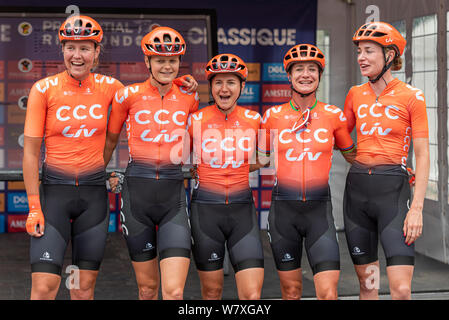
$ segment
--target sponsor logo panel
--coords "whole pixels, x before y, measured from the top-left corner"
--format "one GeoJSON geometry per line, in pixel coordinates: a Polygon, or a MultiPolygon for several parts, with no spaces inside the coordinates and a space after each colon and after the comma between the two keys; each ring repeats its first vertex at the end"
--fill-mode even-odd
{"type": "Polygon", "coordinates": [[[263,81],[282,82],[287,82],[288,80],[287,74],[285,71],[282,63],[264,63],[263,68],[263,81]]]}
{"type": "Polygon", "coordinates": [[[26,223],[27,215],[25,214],[18,215],[14,214],[12,215],[8,215],[8,221],[7,232],[26,232],[26,223]]]}
{"type": "Polygon", "coordinates": [[[286,84],[264,84],[262,87],[262,102],[268,102],[283,103],[288,102],[291,98],[291,92],[290,85],[286,84]]]}
{"type": "Polygon", "coordinates": [[[26,192],[9,192],[7,195],[7,211],[10,212],[25,212],[29,210],[28,206],[27,195],[26,197],[26,192]]]}

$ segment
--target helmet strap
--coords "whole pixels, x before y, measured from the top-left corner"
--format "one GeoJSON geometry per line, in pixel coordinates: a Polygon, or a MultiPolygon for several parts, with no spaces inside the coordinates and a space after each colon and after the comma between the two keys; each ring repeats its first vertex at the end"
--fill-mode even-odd
{"type": "Polygon", "coordinates": [[[381,72],[376,78],[372,79],[369,78],[369,81],[374,84],[375,83],[381,78],[382,78],[386,71],[387,73],[388,69],[392,66],[394,59],[394,58],[388,63],[385,53],[384,55],[384,65],[381,72]]]}

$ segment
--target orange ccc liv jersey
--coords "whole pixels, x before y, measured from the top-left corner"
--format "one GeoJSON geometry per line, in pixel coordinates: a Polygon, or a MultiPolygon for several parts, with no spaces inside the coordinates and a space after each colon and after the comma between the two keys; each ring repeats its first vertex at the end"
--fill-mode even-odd
{"type": "Polygon", "coordinates": [[[92,184],[90,185],[105,184],[105,175],[103,153],[106,135],[108,109],[117,90],[123,86],[118,80],[103,75],[91,73],[85,80],[79,81],[69,76],[67,72],[63,72],[38,81],[33,85],[28,99],[24,135],[31,137],[44,137],[45,147],[45,157],[42,172],[42,182],[49,184],[92,184]]]}
{"type": "Polygon", "coordinates": [[[261,117],[257,112],[238,106],[228,115],[224,114],[213,104],[198,111],[190,116],[188,130],[192,142],[193,152],[193,163],[197,165],[198,180],[193,192],[192,201],[207,203],[223,204],[234,203],[249,203],[253,201],[252,194],[249,184],[249,170],[250,162],[256,150],[257,138],[261,117]]]}
{"type": "Polygon", "coordinates": [[[428,126],[425,100],[422,91],[411,86],[395,78],[389,83],[379,97],[376,96],[369,83],[352,87],[346,98],[344,112],[348,120],[348,129],[350,133],[356,125],[357,135],[357,155],[355,160],[363,165],[371,167],[379,165],[395,164],[406,165],[411,138],[428,138],[428,126]]]}
{"type": "Polygon", "coordinates": [[[182,166],[182,152],[188,117],[190,113],[194,112],[198,109],[199,101],[198,93],[189,93],[174,83],[171,88],[163,98],[157,88],[151,85],[149,78],[146,82],[128,85],[117,92],[113,102],[108,127],[108,131],[119,135],[125,120],[130,158],[126,172],[127,176],[135,176],[159,179],[183,179],[182,166]]]}
{"type": "Polygon", "coordinates": [[[272,107],[266,111],[262,120],[262,129],[259,141],[259,152],[268,154],[275,153],[276,181],[272,194],[273,200],[330,200],[330,195],[328,183],[334,144],[341,150],[350,150],[354,145],[347,129],[346,119],[341,109],[335,106],[326,104],[318,101],[315,107],[310,110],[310,117],[307,125],[295,131],[291,130],[301,113],[294,109],[290,102],[282,105],[272,107]]]}

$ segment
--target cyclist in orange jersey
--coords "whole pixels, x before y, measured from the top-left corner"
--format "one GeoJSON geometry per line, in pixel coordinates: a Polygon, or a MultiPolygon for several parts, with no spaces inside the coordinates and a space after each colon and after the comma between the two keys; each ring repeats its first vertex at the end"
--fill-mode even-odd
{"type": "Polygon", "coordinates": [[[129,148],[129,162],[126,170],[122,193],[123,205],[121,215],[121,223],[136,276],[139,292],[139,299],[158,299],[159,282],[161,282],[162,294],[163,299],[182,299],[186,279],[190,262],[191,235],[186,206],[186,198],[182,168],[182,148],[185,135],[188,115],[197,110],[199,103],[198,93],[192,92],[174,82],[179,70],[181,57],[186,51],[186,45],[182,36],[174,29],[167,27],[157,27],[142,38],[141,45],[150,76],[145,82],[129,85],[118,91],[114,99],[108,125],[108,130],[105,148],[105,163],[109,162],[125,121],[129,148]],[[159,254],[160,264],[157,258],[159,254]]]}
{"type": "Polygon", "coordinates": [[[221,54],[212,58],[208,63],[205,71],[215,103],[192,114],[189,118],[189,135],[192,140],[193,154],[193,162],[196,166],[196,183],[193,191],[191,204],[192,250],[201,283],[202,299],[221,299],[224,279],[223,266],[226,242],[235,275],[239,299],[260,299],[264,274],[263,251],[255,208],[249,182],[249,174],[250,162],[256,150],[257,137],[261,119],[259,113],[238,106],[237,101],[243,90],[248,74],[247,67],[241,58],[232,54],[221,54]]]}
{"type": "Polygon", "coordinates": [[[421,90],[414,88],[392,76],[391,69],[399,70],[402,64],[401,57],[407,42],[395,28],[385,22],[372,22],[361,26],[353,36],[353,41],[358,49],[358,61],[362,76],[368,77],[369,82],[351,88],[346,98],[344,112],[348,120],[348,128],[350,132],[356,127],[358,148],[357,156],[347,176],[344,203],[345,230],[348,246],[360,284],[360,299],[378,299],[378,288],[372,284],[373,270],[377,270],[375,276],[379,277],[378,246],[379,236],[387,261],[387,273],[390,285],[390,292],[393,299],[411,299],[411,284],[414,267],[414,241],[422,234],[422,210],[428,180],[429,164],[429,152],[428,125],[424,95],[421,90]],[[415,179],[415,192],[411,200],[407,163],[410,144],[412,139],[416,162],[415,179]]]}
{"type": "Polygon", "coordinates": [[[302,245],[304,240],[309,263],[313,272],[317,299],[338,299],[337,289],[340,265],[339,249],[332,212],[332,207],[328,180],[334,146],[338,147],[349,162],[353,160],[356,151],[352,140],[347,130],[346,119],[340,108],[316,100],[316,93],[325,64],[325,56],[316,46],[308,44],[299,44],[289,49],[284,58],[284,65],[292,90],[292,99],[287,103],[269,108],[262,119],[262,130],[258,149],[261,156],[274,154],[276,173],[276,182],[272,192],[272,200],[268,220],[268,230],[273,254],[280,279],[282,299],[300,299],[302,294],[302,274],[301,267],[302,245]]]}
{"type": "Polygon", "coordinates": [[[77,284],[70,291],[71,299],[93,299],[95,283],[104,252],[109,222],[105,169],[103,157],[108,109],[117,90],[122,87],[121,83],[113,78],[90,72],[97,64],[103,32],[100,25],[89,16],[74,16],[67,19],[60,27],[59,34],[66,71],[38,81],[33,85],[28,99],[24,135],[23,175],[30,209],[26,224],[27,231],[31,236],[30,251],[32,278],[31,299],[55,299],[59,288],[64,255],[68,242],[72,241],[72,263],[76,267],[74,275],[77,284]],[[45,157],[42,169],[42,183],[39,188],[39,162],[40,150],[43,137],[45,142],[45,157]]]}

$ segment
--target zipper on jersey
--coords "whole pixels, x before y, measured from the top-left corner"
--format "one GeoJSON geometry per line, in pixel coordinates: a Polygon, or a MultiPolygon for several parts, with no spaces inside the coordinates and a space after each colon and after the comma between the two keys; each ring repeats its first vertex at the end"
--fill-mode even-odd
{"type": "MultiPolygon", "coordinates": [[[[228,177],[226,174],[225,179],[225,187],[226,185],[225,192],[225,196],[226,198],[225,203],[228,204],[229,204],[229,197],[228,192],[229,194],[228,187],[229,189],[228,181],[228,177]]],[[[227,119],[228,121],[228,116],[229,115],[225,114],[225,134],[226,132],[227,126],[228,124],[227,119]]]]}
{"type": "MultiPolygon", "coordinates": [[[[161,157],[161,153],[160,146],[158,143],[158,159],[156,167],[156,179],[159,180],[159,169],[161,157]]],[[[164,96],[161,96],[161,110],[163,110],[163,108],[164,96]]],[[[159,134],[162,130],[162,125],[160,122],[159,127],[159,134]]]]}
{"type": "MultiPolygon", "coordinates": [[[[305,202],[306,200],[305,190],[306,186],[305,179],[305,166],[306,160],[304,156],[303,162],[302,165],[303,163],[302,169],[303,167],[302,178],[302,201],[305,202]]],[[[304,152],[304,141],[303,139],[302,146],[302,152],[304,152]]]]}

